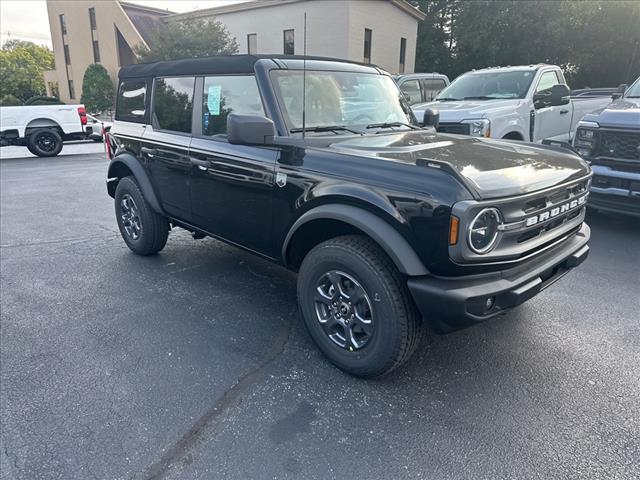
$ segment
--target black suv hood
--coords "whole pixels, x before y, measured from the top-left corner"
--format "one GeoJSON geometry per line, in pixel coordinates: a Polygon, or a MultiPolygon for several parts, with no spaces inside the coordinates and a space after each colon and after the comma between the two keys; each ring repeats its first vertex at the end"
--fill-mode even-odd
{"type": "Polygon", "coordinates": [[[332,143],[328,149],[346,154],[368,156],[415,165],[419,168],[441,168],[449,170],[460,178],[477,197],[485,199],[519,195],[547,188],[583,177],[590,172],[588,165],[578,156],[567,150],[515,141],[497,140],[453,135],[437,134],[432,131],[421,130],[358,137],[332,143]]]}
{"type": "Polygon", "coordinates": [[[597,122],[601,126],[607,127],[628,128],[640,129],[640,98],[632,98],[628,97],[619,99],[613,102],[603,109],[586,115],[581,120],[597,122]]]}

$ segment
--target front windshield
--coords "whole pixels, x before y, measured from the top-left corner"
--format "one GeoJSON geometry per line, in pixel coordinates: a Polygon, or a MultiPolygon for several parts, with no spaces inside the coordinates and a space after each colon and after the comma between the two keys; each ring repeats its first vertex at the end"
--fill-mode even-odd
{"type": "MultiPolygon", "coordinates": [[[[413,117],[410,110],[398,88],[391,78],[385,75],[355,72],[306,70],[306,98],[305,129],[336,126],[349,128],[355,131],[367,131],[367,127],[372,128],[411,128],[401,124],[413,124],[413,117]]],[[[302,128],[303,86],[303,71],[273,70],[271,76],[282,111],[289,130],[294,133],[302,128]]],[[[334,134],[340,130],[332,130],[334,134]]]]}
{"type": "Polygon", "coordinates": [[[625,93],[624,97],[627,98],[640,98],[640,78],[638,78],[625,93]]]}
{"type": "Polygon", "coordinates": [[[446,101],[472,99],[503,99],[524,98],[536,72],[529,70],[525,71],[504,71],[470,72],[459,77],[439,94],[436,100],[446,101]]]}

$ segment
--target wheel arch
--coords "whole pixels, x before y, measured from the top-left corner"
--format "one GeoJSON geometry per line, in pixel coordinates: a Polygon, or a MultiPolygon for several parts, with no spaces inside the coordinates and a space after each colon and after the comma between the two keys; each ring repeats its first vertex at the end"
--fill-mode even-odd
{"type": "Polygon", "coordinates": [[[524,136],[521,132],[514,130],[512,130],[502,136],[502,139],[518,140],[522,141],[524,140],[524,136]]]}
{"type": "Polygon", "coordinates": [[[138,184],[145,198],[153,210],[158,213],[164,215],[156,194],[154,190],[151,182],[145,169],[131,153],[123,153],[113,158],[109,166],[107,176],[107,190],[109,195],[114,198],[117,185],[120,179],[126,176],[133,176],[138,184]]]}
{"type": "Polygon", "coordinates": [[[50,118],[44,117],[41,117],[30,120],[25,127],[25,136],[27,136],[32,132],[40,128],[53,128],[57,130],[60,135],[64,134],[62,127],[54,120],[50,118]]]}
{"type": "Polygon", "coordinates": [[[360,207],[334,203],[328,203],[313,208],[301,215],[294,223],[287,234],[282,249],[282,260],[286,266],[298,266],[304,256],[316,245],[335,236],[350,234],[364,234],[377,243],[385,252],[393,262],[401,273],[412,276],[427,275],[428,271],[408,241],[388,222],[379,216],[360,207]]]}

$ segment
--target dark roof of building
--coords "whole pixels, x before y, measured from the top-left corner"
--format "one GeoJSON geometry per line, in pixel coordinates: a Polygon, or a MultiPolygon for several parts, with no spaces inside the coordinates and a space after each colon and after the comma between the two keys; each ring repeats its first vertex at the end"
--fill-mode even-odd
{"type": "Polygon", "coordinates": [[[270,59],[280,63],[283,68],[302,69],[302,60],[307,59],[307,68],[311,69],[319,66],[317,62],[337,62],[367,71],[378,71],[377,67],[373,65],[365,65],[341,59],[322,57],[291,55],[220,55],[218,56],[148,63],[127,65],[122,67],[119,72],[119,79],[136,78],[145,78],[163,76],[198,75],[217,74],[230,74],[253,73],[255,64],[259,59],[270,59]]]}
{"type": "Polygon", "coordinates": [[[164,28],[164,24],[160,20],[164,17],[173,13],[173,12],[156,8],[123,2],[119,2],[122,8],[146,43],[149,44],[159,29],[164,28]]]}

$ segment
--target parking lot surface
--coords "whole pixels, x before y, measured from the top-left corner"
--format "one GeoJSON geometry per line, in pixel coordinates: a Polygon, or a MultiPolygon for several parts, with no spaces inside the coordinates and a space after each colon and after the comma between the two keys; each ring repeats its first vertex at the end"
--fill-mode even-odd
{"type": "Polygon", "coordinates": [[[185,231],[173,230],[166,248],[158,256],[143,258],[130,253],[120,238],[104,183],[107,163],[102,154],[6,160],[1,161],[1,258],[0,399],[1,403],[0,470],[2,479],[268,479],[272,478],[435,479],[634,479],[640,476],[640,223],[637,219],[589,213],[593,248],[587,262],[518,310],[476,327],[444,336],[429,333],[408,366],[379,381],[356,380],[333,367],[317,352],[296,313],[295,274],[212,239],[195,240],[185,231]]]}

